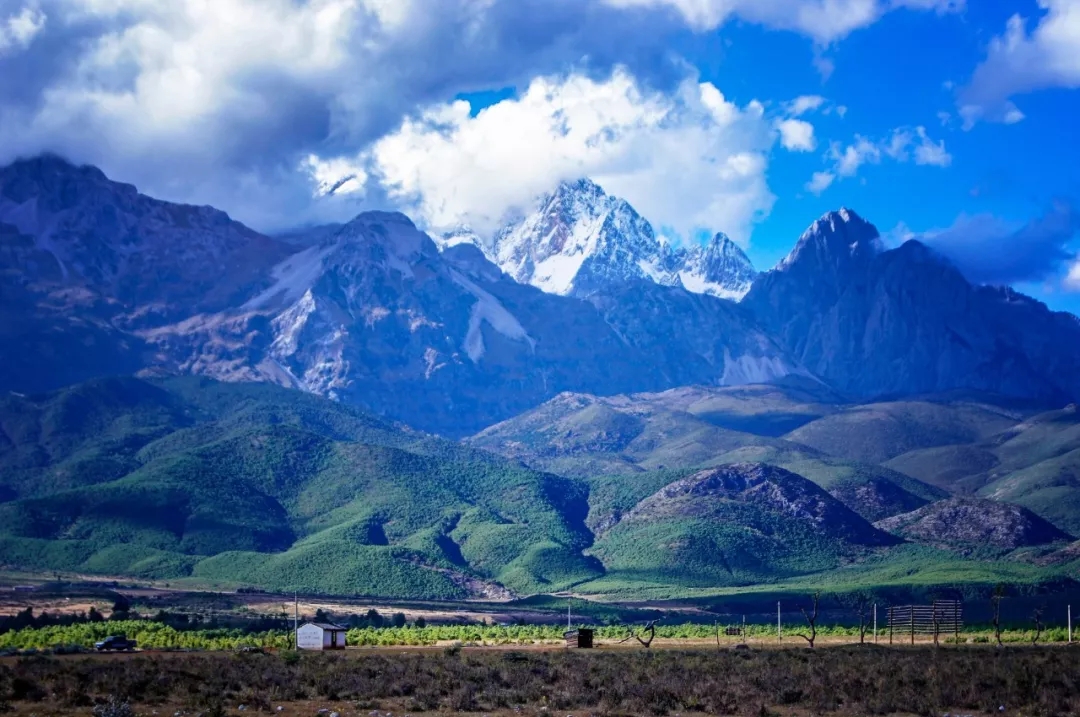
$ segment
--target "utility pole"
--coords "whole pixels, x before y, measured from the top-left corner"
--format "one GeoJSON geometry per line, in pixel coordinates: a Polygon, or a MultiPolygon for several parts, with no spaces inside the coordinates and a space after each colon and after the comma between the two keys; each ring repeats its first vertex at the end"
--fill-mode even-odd
{"type": "Polygon", "coordinates": [[[877,632],[877,606],[875,602],[873,605],[873,627],[874,639],[875,645],[878,641],[877,632]]]}
{"type": "Polygon", "coordinates": [[[572,599],[568,598],[567,624],[567,632],[571,631],[571,600],[572,599]]]}
{"type": "Polygon", "coordinates": [[[781,612],[781,604],[779,600],[777,606],[777,623],[778,639],[778,643],[782,643],[782,635],[781,612]]]}
{"type": "Polygon", "coordinates": [[[293,636],[294,650],[298,650],[298,593],[294,592],[294,629],[293,636]]]}

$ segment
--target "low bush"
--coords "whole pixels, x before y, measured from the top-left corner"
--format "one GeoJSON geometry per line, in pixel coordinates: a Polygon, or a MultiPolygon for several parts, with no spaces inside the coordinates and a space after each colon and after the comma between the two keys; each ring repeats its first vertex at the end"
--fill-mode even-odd
{"type": "Polygon", "coordinates": [[[134,657],[122,660],[31,658],[0,663],[0,703],[34,703],[33,711],[48,713],[48,701],[76,693],[102,704],[111,695],[122,695],[154,706],[168,701],[198,710],[233,709],[241,703],[263,710],[268,704],[303,700],[392,705],[408,711],[497,711],[528,707],[559,711],[665,715],[692,711],[715,714],[753,714],[776,707],[803,712],[939,714],[956,710],[995,714],[1005,705],[1010,714],[1077,714],[1080,710],[1080,663],[1068,648],[1011,646],[1003,650],[963,645],[936,649],[932,647],[868,649],[855,646],[792,650],[564,650],[520,652],[508,660],[505,652],[463,649],[454,656],[441,651],[415,652],[314,653],[292,662],[275,655],[209,654],[134,657]]]}

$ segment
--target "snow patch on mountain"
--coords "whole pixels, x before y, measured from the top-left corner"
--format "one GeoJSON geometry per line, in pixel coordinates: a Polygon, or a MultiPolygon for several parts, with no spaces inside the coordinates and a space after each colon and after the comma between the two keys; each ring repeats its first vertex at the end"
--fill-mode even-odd
{"type": "Polygon", "coordinates": [[[540,198],[534,211],[499,231],[485,250],[491,260],[517,281],[533,285],[548,293],[583,296],[594,292],[606,282],[647,279],[667,284],[677,283],[677,279],[666,266],[668,253],[656,236],[651,225],[624,200],[608,195],[591,180],[582,179],[575,182],[563,182],[553,192],[540,198]]]}
{"type": "Polygon", "coordinates": [[[304,296],[306,291],[310,297],[309,289],[323,273],[326,259],[338,248],[336,243],[322,246],[312,246],[293,255],[277,265],[270,271],[275,283],[245,303],[241,308],[245,310],[255,310],[265,307],[276,298],[286,303],[292,303],[304,296]]]}
{"type": "Polygon", "coordinates": [[[682,251],[678,276],[686,289],[695,293],[707,294],[735,301],[739,301],[745,296],[758,274],[742,249],[723,233],[718,233],[705,245],[682,251]]]}
{"type": "Polygon", "coordinates": [[[512,340],[526,342],[535,352],[535,342],[528,334],[517,319],[493,296],[454,270],[449,270],[452,280],[478,298],[471,310],[467,332],[463,345],[467,354],[474,363],[479,362],[485,352],[482,330],[482,323],[487,322],[494,330],[512,340]]]}
{"type": "Polygon", "coordinates": [[[443,234],[438,241],[443,250],[462,244],[476,245],[499,268],[520,283],[526,283],[552,294],[586,297],[618,285],[643,280],[666,286],[680,286],[694,292],[738,301],[745,295],[757,274],[746,255],[726,235],[718,234],[707,245],[684,248],[674,247],[625,201],[610,195],[589,179],[561,183],[554,192],[539,198],[531,212],[501,229],[488,241],[465,227],[443,234]]]}
{"type": "Polygon", "coordinates": [[[765,355],[757,356],[746,354],[733,359],[729,350],[725,348],[724,361],[724,371],[719,384],[725,386],[733,386],[769,383],[789,375],[801,372],[793,368],[778,355],[765,355]]]}

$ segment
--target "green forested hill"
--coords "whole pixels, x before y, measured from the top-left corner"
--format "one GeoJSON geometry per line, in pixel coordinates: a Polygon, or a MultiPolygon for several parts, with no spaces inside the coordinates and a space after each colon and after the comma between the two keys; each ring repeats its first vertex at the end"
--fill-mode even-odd
{"type": "Polygon", "coordinates": [[[153,382],[125,378],[95,381],[42,397],[7,396],[0,410],[0,473],[7,498],[0,506],[0,544],[5,562],[54,569],[77,569],[158,577],[193,576],[288,589],[409,596],[464,597],[493,581],[519,593],[555,589],[598,574],[596,562],[581,555],[592,539],[584,525],[586,497],[580,484],[521,468],[456,444],[393,427],[335,403],[272,386],[221,384],[191,378],[153,382]]]}
{"type": "Polygon", "coordinates": [[[951,570],[959,580],[993,582],[998,573],[1067,576],[1076,564],[1062,550],[1070,535],[1079,535],[1073,457],[1078,452],[1075,410],[1024,416],[1002,431],[1003,411],[964,404],[951,416],[946,405],[923,402],[828,408],[782,390],[727,392],[708,389],[605,399],[568,395],[488,431],[467,445],[416,432],[312,395],[264,384],[224,384],[197,378],[93,380],[45,395],[0,397],[0,566],[71,571],[323,593],[457,599],[560,591],[656,595],[794,581],[853,584],[885,574],[891,582],[939,580],[951,570]],[[1016,510],[999,510],[990,502],[969,501],[961,512],[939,503],[952,495],[976,494],[1026,506],[1065,532],[1046,530],[987,554],[973,549],[971,535],[1017,533],[1016,510]],[[752,411],[759,400],[767,413],[802,425],[778,439],[777,421],[755,422],[752,411]],[[748,481],[742,488],[716,487],[706,479],[716,469],[748,481]]]}

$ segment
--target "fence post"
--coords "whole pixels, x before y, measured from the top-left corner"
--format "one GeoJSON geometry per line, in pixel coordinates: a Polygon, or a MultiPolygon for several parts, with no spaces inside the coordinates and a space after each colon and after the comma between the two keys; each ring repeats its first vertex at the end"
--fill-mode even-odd
{"type": "Polygon", "coordinates": [[[959,610],[960,610],[959,606],[960,604],[958,599],[954,603],[954,643],[959,646],[959,610]]]}

